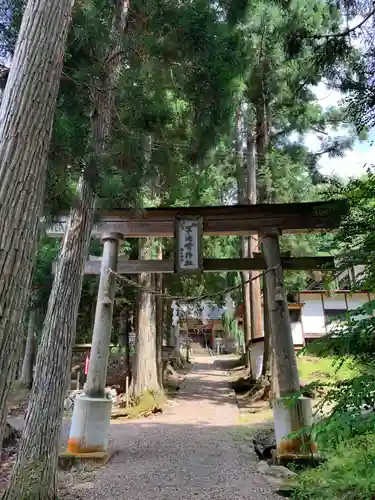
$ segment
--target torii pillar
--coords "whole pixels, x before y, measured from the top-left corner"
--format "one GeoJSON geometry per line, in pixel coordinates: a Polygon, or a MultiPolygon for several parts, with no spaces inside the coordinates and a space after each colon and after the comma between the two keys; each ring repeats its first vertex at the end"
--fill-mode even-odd
{"type": "Polygon", "coordinates": [[[110,233],[102,235],[103,249],[103,254],[101,266],[99,287],[97,300],[89,368],[84,395],[76,398],[68,443],[68,452],[74,455],[84,456],[90,454],[102,455],[103,460],[107,457],[108,441],[112,401],[105,397],[105,386],[107,374],[114,305],[116,282],[115,276],[109,272],[110,269],[116,272],[118,258],[119,246],[124,235],[117,233],[110,233]]]}
{"type": "Polygon", "coordinates": [[[295,439],[291,439],[288,435],[312,424],[312,402],[310,398],[299,397],[292,403],[287,403],[282,398],[300,392],[300,385],[297,364],[284,281],[284,272],[283,272],[279,242],[280,230],[271,230],[264,233],[262,238],[264,255],[268,271],[265,276],[272,338],[273,353],[275,357],[279,392],[276,399],[273,403],[273,411],[277,448],[277,460],[284,460],[309,457],[316,451],[316,445],[309,436],[295,439]]]}

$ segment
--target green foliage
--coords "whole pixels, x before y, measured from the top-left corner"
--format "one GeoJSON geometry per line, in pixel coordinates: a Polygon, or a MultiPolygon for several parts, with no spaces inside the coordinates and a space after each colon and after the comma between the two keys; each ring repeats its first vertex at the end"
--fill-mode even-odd
{"type": "Polygon", "coordinates": [[[304,382],[329,382],[340,381],[352,378],[360,373],[358,365],[351,359],[340,362],[337,358],[333,357],[304,356],[302,350],[297,357],[297,362],[300,379],[304,382]]]}
{"type": "MultiPolygon", "coordinates": [[[[292,2],[287,8],[280,2],[221,1],[214,5],[203,0],[181,3],[168,1],[137,1],[132,4],[127,31],[123,40],[124,61],[115,98],[114,121],[107,154],[101,160],[98,178],[92,179],[98,194],[98,211],[115,208],[166,205],[178,206],[233,203],[237,188],[236,164],[233,152],[233,136],[235,113],[239,102],[245,102],[256,121],[260,97],[265,93],[270,123],[270,148],[258,173],[260,188],[267,193],[267,201],[284,202],[309,200],[318,196],[314,190],[317,159],[312,157],[302,143],[302,135],[314,127],[322,132],[322,148],[328,150],[335,138],[327,145],[327,129],[334,129],[343,117],[337,110],[322,111],[310,87],[321,81],[322,67],[312,63],[316,45],[315,36],[335,28],[339,13],[320,0],[292,2]],[[299,137],[291,142],[292,132],[299,137]],[[289,55],[293,44],[293,56],[289,55]]],[[[98,91],[103,59],[110,36],[111,6],[102,0],[75,3],[62,77],[52,141],[44,211],[53,216],[75,204],[76,181],[91,158],[90,133],[93,95],[98,91]]],[[[239,281],[236,273],[218,275],[210,274],[185,278],[170,276],[165,277],[166,290],[172,294],[195,295],[205,292],[216,292],[239,281]]],[[[81,303],[80,336],[85,337],[90,328],[96,296],[96,278],[85,279],[81,303]]],[[[204,255],[215,258],[238,256],[238,238],[205,238],[204,255]]],[[[11,19],[4,18],[4,50],[11,52],[20,17],[22,0],[8,0],[11,19]]],[[[283,237],[282,246],[294,255],[310,255],[321,244],[309,236],[283,237]]],[[[286,282],[289,289],[300,289],[306,285],[309,273],[288,273],[286,282]]],[[[130,303],[134,302],[134,291],[119,285],[119,291],[130,303]]],[[[165,242],[165,257],[171,257],[171,243],[165,242]]]]}
{"type": "Polygon", "coordinates": [[[375,319],[372,315],[375,307],[375,302],[371,301],[342,317],[332,329],[329,334],[317,340],[306,348],[306,352],[319,356],[330,355],[336,356],[340,359],[344,359],[349,356],[360,362],[369,364],[373,363],[375,348],[374,331],[375,333],[375,319]]]}
{"type": "MultiPolygon", "coordinates": [[[[340,155],[345,148],[350,147],[353,140],[353,131],[348,127],[348,136],[345,140],[335,135],[335,129],[343,124],[343,112],[335,108],[324,111],[316,100],[311,87],[319,83],[324,73],[341,60],[339,54],[317,64],[317,47],[323,45],[316,42],[316,38],[322,34],[336,29],[341,15],[337,8],[332,10],[327,3],[319,0],[312,2],[300,1],[287,2],[287,7],[279,2],[257,2],[251,11],[244,29],[244,36],[247,41],[249,66],[245,95],[253,116],[249,120],[254,127],[259,127],[260,107],[265,106],[270,132],[271,148],[265,159],[260,156],[259,161],[262,165],[260,178],[261,196],[269,202],[279,201],[275,194],[283,196],[293,193],[297,201],[300,194],[305,193],[309,182],[323,179],[318,173],[317,166],[320,155],[326,152],[332,155],[340,155]],[[310,155],[302,142],[302,135],[308,131],[316,132],[321,141],[321,150],[318,155],[310,155]],[[308,183],[300,190],[278,188],[278,182],[284,183],[287,178],[291,183],[300,178],[303,174],[308,183]],[[290,168],[294,168],[294,174],[286,175],[290,168]],[[293,132],[297,137],[292,141],[290,136],[293,132]],[[293,44],[293,55],[289,52],[293,44]],[[279,155],[285,156],[283,161],[279,155]]],[[[325,76],[330,83],[333,78],[329,72],[325,76]]]]}
{"type": "MultiPolygon", "coordinates": [[[[304,351],[318,355],[333,356],[337,359],[338,367],[349,359],[353,360],[360,369],[344,380],[314,385],[320,387],[322,394],[317,410],[324,411],[324,417],[312,427],[321,450],[326,453],[327,461],[321,468],[301,474],[294,498],[310,500],[317,499],[373,499],[375,491],[374,470],[375,449],[374,445],[375,421],[375,395],[374,360],[375,344],[374,299],[369,302],[339,318],[331,326],[330,333],[325,337],[310,344],[304,351]]],[[[374,197],[375,177],[370,170],[366,177],[349,182],[346,186],[331,186],[337,196],[346,197],[349,201],[350,210],[333,242],[340,251],[341,268],[346,269],[351,265],[365,265],[357,284],[353,287],[353,291],[366,288],[372,294],[375,290],[375,271],[373,259],[374,245],[374,220],[375,212],[374,197]]]]}
{"type": "Polygon", "coordinates": [[[230,337],[236,340],[237,340],[240,345],[244,345],[244,333],[242,329],[238,326],[238,321],[232,316],[227,313],[223,313],[222,318],[222,324],[224,329],[230,337]]]}
{"type": "Polygon", "coordinates": [[[317,468],[304,472],[300,475],[296,490],[293,493],[292,498],[296,500],[373,500],[375,493],[375,476],[374,472],[375,450],[375,434],[366,434],[342,442],[328,458],[326,462],[317,468]]]}
{"type": "MultiPolygon", "coordinates": [[[[333,186],[335,195],[347,198],[350,207],[349,212],[335,238],[332,242],[339,250],[340,269],[347,269],[351,266],[364,266],[352,291],[361,290],[367,290],[372,294],[375,290],[375,273],[374,258],[375,238],[374,234],[375,210],[374,198],[375,190],[375,177],[371,169],[367,176],[361,179],[352,180],[345,186],[333,186]]],[[[375,346],[374,339],[375,325],[373,313],[375,306],[375,300],[369,300],[366,304],[340,318],[332,327],[329,334],[308,346],[307,351],[319,355],[330,353],[340,358],[350,356],[363,363],[373,364],[375,346]]]]}
{"type": "Polygon", "coordinates": [[[26,0],[2,0],[0,7],[0,58],[5,59],[11,55],[13,51],[22,17],[23,8],[26,0]]]}
{"type": "Polygon", "coordinates": [[[326,416],[315,424],[314,423],[313,430],[321,450],[324,451],[335,449],[340,443],[352,437],[375,431],[375,401],[374,396],[375,392],[375,383],[373,377],[373,373],[369,374],[361,374],[349,379],[332,382],[322,383],[318,382],[310,385],[322,395],[315,410],[326,416]]]}
{"type": "Polygon", "coordinates": [[[39,244],[35,269],[33,275],[29,307],[41,310],[42,314],[44,313],[52,285],[53,280],[52,271],[52,263],[57,258],[59,250],[59,240],[50,239],[43,235],[40,240],[39,244]]]}
{"type": "Polygon", "coordinates": [[[371,167],[364,178],[353,180],[345,186],[337,189],[340,195],[348,199],[350,207],[350,211],[348,216],[344,221],[336,240],[340,244],[341,250],[341,254],[342,266],[349,267],[347,266],[361,265],[365,266],[364,272],[360,277],[358,284],[362,289],[375,290],[375,235],[373,230],[375,221],[375,175],[374,171],[371,167]]]}

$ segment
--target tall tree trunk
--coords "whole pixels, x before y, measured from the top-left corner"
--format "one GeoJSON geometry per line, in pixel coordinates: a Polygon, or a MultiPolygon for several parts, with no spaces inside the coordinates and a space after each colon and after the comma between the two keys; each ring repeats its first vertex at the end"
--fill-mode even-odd
{"type": "Polygon", "coordinates": [[[24,358],[26,348],[28,332],[29,324],[29,317],[25,318],[25,315],[22,327],[22,338],[21,347],[19,351],[19,354],[18,359],[16,362],[15,379],[19,381],[21,377],[22,369],[24,358]],[[25,323],[25,319],[27,320],[25,323]]]}
{"type": "MultiPolygon", "coordinates": [[[[172,307],[171,300],[164,299],[163,304],[163,323],[166,327],[166,342],[168,346],[170,346],[174,345],[173,329],[172,322],[172,307]]],[[[163,284],[163,293],[167,292],[166,291],[165,281],[165,277],[164,275],[163,284]]]]}
{"type": "Polygon", "coordinates": [[[68,29],[73,0],[29,0],[25,9],[6,87],[3,96],[0,111],[0,245],[0,374],[0,443],[2,443],[7,414],[7,401],[14,377],[22,340],[20,330],[27,305],[28,293],[36,251],[39,220],[41,215],[47,166],[48,151],[68,29]]]}
{"type": "MultiPolygon", "coordinates": [[[[258,167],[260,170],[266,166],[266,157],[269,145],[269,136],[270,128],[268,108],[266,97],[265,93],[263,91],[255,107],[256,109],[256,153],[258,160],[258,167]]],[[[260,203],[269,203],[273,200],[270,200],[269,195],[265,186],[260,186],[259,193],[259,199],[260,203]]]]}
{"type": "Polygon", "coordinates": [[[271,327],[269,314],[268,297],[266,280],[264,276],[263,281],[263,313],[264,335],[264,349],[262,371],[262,376],[266,377],[270,374],[271,368],[271,361],[272,343],[271,334],[272,336],[271,327]]]}
{"type": "Polygon", "coordinates": [[[25,348],[20,379],[19,380],[21,384],[30,389],[32,385],[33,379],[33,369],[35,360],[36,350],[36,322],[37,324],[36,318],[37,312],[35,309],[31,309],[29,313],[28,327],[27,332],[26,346],[25,348]]]}
{"type": "Polygon", "coordinates": [[[120,316],[120,326],[121,344],[124,348],[124,359],[125,371],[130,378],[131,374],[130,349],[129,339],[130,323],[130,316],[128,308],[130,306],[124,305],[121,311],[120,316]]]}
{"type": "MultiPolygon", "coordinates": [[[[251,376],[251,364],[250,360],[251,356],[250,352],[251,334],[251,307],[250,303],[251,297],[250,293],[249,272],[247,271],[241,271],[241,277],[243,293],[243,322],[245,351],[245,365],[250,371],[251,376]]],[[[245,203],[246,194],[243,148],[243,143],[244,139],[242,129],[242,113],[240,108],[238,108],[236,116],[236,165],[237,175],[238,197],[238,203],[245,203]]],[[[241,240],[240,256],[244,258],[248,257],[249,251],[248,238],[244,236],[241,240]]]]}
{"type": "MultiPolygon", "coordinates": [[[[250,294],[251,324],[251,339],[262,338],[262,312],[261,297],[260,278],[256,279],[259,273],[255,271],[250,271],[249,274],[250,284],[249,282],[250,294]]],[[[252,205],[257,204],[257,191],[256,168],[256,148],[255,139],[249,118],[247,133],[247,190],[247,202],[252,205]]],[[[249,237],[249,243],[248,241],[249,250],[248,257],[252,258],[255,253],[259,251],[258,244],[258,235],[254,234],[249,237]]]]}
{"type": "Polygon", "coordinates": [[[59,259],[44,324],[41,342],[39,347],[34,381],[27,415],[16,464],[13,470],[10,486],[4,496],[6,500],[23,498],[29,492],[30,498],[51,499],[56,498],[56,468],[65,390],[68,382],[73,344],[85,263],[88,249],[90,231],[92,223],[92,207],[93,193],[87,183],[81,183],[81,201],[78,208],[72,210],[59,259]]]}
{"type": "MultiPolygon", "coordinates": [[[[161,389],[158,381],[157,358],[156,347],[155,300],[151,293],[141,290],[138,295],[136,343],[136,356],[134,366],[132,385],[132,389],[133,395],[137,397],[150,390],[157,391],[161,389]]],[[[144,239],[139,241],[139,259],[145,259],[150,258],[151,248],[151,239],[144,239]]],[[[139,282],[141,286],[147,288],[152,288],[153,279],[151,274],[141,273],[139,282]]]]}
{"type": "MultiPolygon", "coordinates": [[[[156,321],[156,354],[157,360],[158,380],[160,387],[163,387],[163,362],[162,358],[163,336],[163,319],[164,301],[161,296],[155,296],[156,305],[155,303],[156,311],[155,319],[156,321]]],[[[155,275],[155,289],[161,293],[163,289],[163,276],[160,272],[155,275]]],[[[163,257],[163,250],[161,241],[159,240],[157,243],[157,259],[162,261],[163,257]]]]}
{"type": "Polygon", "coordinates": [[[87,257],[94,212],[95,197],[92,187],[92,179],[96,177],[101,158],[105,151],[112,118],[113,90],[117,83],[121,59],[120,42],[125,29],[128,9],[128,0],[116,0],[114,8],[113,35],[113,43],[105,57],[101,81],[97,85],[101,86],[101,91],[93,92],[94,109],[92,115],[92,155],[78,189],[78,200],[76,208],[72,209],[65,234],[47,310],[40,347],[38,353],[35,379],[24,430],[16,463],[13,470],[10,485],[3,498],[5,500],[18,500],[27,494],[31,498],[51,500],[56,498],[57,466],[57,457],[64,401],[64,390],[67,386],[76,327],[85,263],[87,257]]]}
{"type": "MultiPolygon", "coordinates": [[[[251,377],[253,375],[251,369],[251,303],[251,298],[249,282],[249,271],[242,271],[241,276],[243,295],[243,327],[244,331],[245,353],[245,364],[246,368],[249,368],[251,377]]],[[[241,242],[241,257],[246,258],[248,254],[247,248],[248,238],[244,237],[241,242]]]]}
{"type": "MultiPolygon", "coordinates": [[[[258,159],[258,165],[260,169],[265,166],[269,143],[269,132],[270,128],[268,118],[266,95],[263,91],[259,100],[256,106],[256,152],[258,159]]],[[[264,345],[262,375],[266,375],[272,367],[270,360],[273,347],[271,340],[272,333],[271,328],[271,320],[269,314],[268,297],[266,279],[264,276],[263,307],[264,342],[264,345]]],[[[269,202],[268,194],[264,186],[260,191],[260,202],[263,203],[269,202]]]]}

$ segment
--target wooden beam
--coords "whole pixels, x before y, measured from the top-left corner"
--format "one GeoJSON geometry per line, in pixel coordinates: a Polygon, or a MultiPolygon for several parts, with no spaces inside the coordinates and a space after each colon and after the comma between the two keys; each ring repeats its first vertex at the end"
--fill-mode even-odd
{"type": "MultiPolygon", "coordinates": [[[[247,270],[264,270],[267,268],[263,256],[249,259],[204,259],[203,263],[204,271],[207,272],[223,272],[247,270]]],[[[333,257],[282,257],[282,263],[284,270],[323,270],[335,269],[333,257]]]]}
{"type": "MultiPolygon", "coordinates": [[[[126,257],[119,257],[118,262],[118,274],[128,275],[144,273],[174,273],[174,260],[130,260],[126,257]]],[[[203,268],[204,272],[227,272],[241,270],[263,270],[267,268],[263,257],[259,255],[251,259],[203,259],[203,268]]],[[[335,269],[333,257],[288,257],[282,257],[282,263],[285,270],[331,270],[335,269]]],[[[90,275],[100,275],[101,260],[91,260],[86,262],[85,269],[85,274],[90,275]]],[[[53,263],[53,274],[57,264],[53,263]]]]}
{"type": "MultiPolygon", "coordinates": [[[[92,236],[100,238],[104,232],[116,232],[121,233],[127,238],[158,237],[172,237],[174,233],[174,225],[176,217],[189,216],[201,216],[203,220],[203,233],[208,236],[239,235],[248,235],[255,232],[260,232],[272,228],[278,228],[284,233],[303,233],[313,231],[332,230],[339,226],[342,216],[347,213],[347,205],[345,201],[332,200],[325,202],[278,204],[270,205],[241,205],[210,207],[204,207],[152,208],[137,212],[129,210],[120,210],[103,213],[100,222],[93,227],[92,236]]],[[[62,237],[68,218],[68,214],[62,214],[55,224],[46,228],[47,235],[51,237],[62,237]]]]}

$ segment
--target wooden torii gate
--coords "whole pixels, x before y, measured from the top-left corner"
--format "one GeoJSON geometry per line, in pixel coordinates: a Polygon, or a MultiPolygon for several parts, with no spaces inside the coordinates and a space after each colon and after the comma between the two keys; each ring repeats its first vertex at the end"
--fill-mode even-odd
{"type": "MultiPolygon", "coordinates": [[[[276,232],[280,234],[294,234],[337,229],[342,216],[346,211],[346,202],[336,201],[264,205],[247,205],[200,207],[150,208],[139,212],[127,210],[116,210],[103,214],[99,223],[93,226],[91,237],[103,239],[110,234],[118,240],[123,238],[176,237],[178,232],[176,221],[193,221],[197,223],[196,245],[199,250],[201,236],[222,236],[231,235],[246,236],[257,233],[268,234],[276,232]]],[[[266,260],[262,254],[257,254],[254,258],[214,259],[200,259],[196,266],[188,267],[181,266],[176,270],[176,260],[131,260],[122,256],[117,259],[116,272],[120,274],[163,273],[184,272],[218,272],[267,269],[266,260]]],[[[332,257],[281,257],[282,267],[287,270],[309,270],[331,269],[335,266],[332,257]]],[[[46,229],[49,237],[62,237],[69,214],[62,214],[54,224],[46,229]]],[[[96,258],[85,263],[85,274],[92,275],[100,274],[102,259],[96,258]]]]}
{"type": "MultiPolygon", "coordinates": [[[[99,223],[93,227],[92,237],[101,238],[103,245],[103,255],[101,260],[90,260],[85,263],[85,274],[100,274],[100,279],[91,351],[90,367],[87,382],[91,394],[104,394],[115,293],[115,275],[107,270],[122,274],[216,272],[243,270],[269,270],[266,275],[268,303],[276,359],[283,359],[283,366],[277,366],[280,395],[284,396],[299,391],[298,375],[284,283],[283,270],[334,269],[333,257],[281,257],[278,236],[289,233],[295,234],[337,229],[347,209],[346,201],[334,201],[264,205],[247,205],[200,207],[150,208],[138,212],[129,210],[117,210],[104,213],[99,223]],[[258,255],[251,259],[202,259],[202,236],[224,236],[229,235],[248,236],[255,233],[260,234],[264,243],[264,255],[258,255]],[[142,238],[147,237],[176,237],[175,261],[142,260],[132,261],[118,256],[120,241],[125,238],[142,238]]],[[[311,418],[311,405],[303,400],[292,409],[285,408],[282,402],[274,405],[274,413],[278,451],[282,455],[301,452],[301,443],[283,439],[288,433],[308,424],[311,418]]],[[[87,430],[90,426],[87,419],[92,420],[92,427],[97,427],[98,420],[106,421],[105,411],[92,416],[92,408],[77,410],[73,416],[70,440],[73,444],[70,451],[74,453],[85,453],[84,442],[92,453],[94,441],[102,450],[106,448],[108,427],[101,425],[101,436],[87,437],[87,430]]],[[[46,229],[49,237],[62,237],[69,214],[62,214],[54,225],[46,229]]]]}

